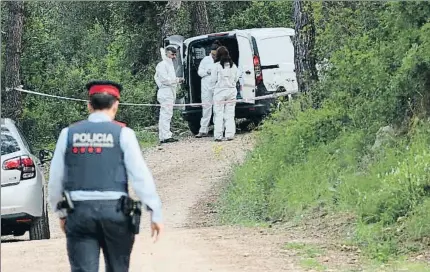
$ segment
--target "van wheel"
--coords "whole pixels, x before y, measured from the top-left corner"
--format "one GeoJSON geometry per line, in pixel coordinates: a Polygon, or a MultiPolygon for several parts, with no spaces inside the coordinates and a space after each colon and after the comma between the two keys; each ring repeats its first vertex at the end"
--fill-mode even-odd
{"type": "Polygon", "coordinates": [[[188,121],[188,126],[191,132],[195,135],[197,135],[199,133],[200,125],[200,121],[199,119],[197,123],[197,121],[188,121]]]}
{"type": "Polygon", "coordinates": [[[249,123],[250,123],[248,127],[251,129],[249,130],[259,130],[264,120],[265,116],[260,116],[258,117],[254,117],[249,119],[249,123]]]}
{"type": "Polygon", "coordinates": [[[255,127],[257,127],[261,125],[263,121],[263,120],[267,117],[263,115],[263,116],[254,117],[250,119],[250,120],[255,127]]]}
{"type": "Polygon", "coordinates": [[[45,208],[43,212],[41,217],[37,218],[32,224],[29,231],[30,236],[30,240],[39,240],[50,239],[50,236],[49,221],[47,209],[45,208]]]}

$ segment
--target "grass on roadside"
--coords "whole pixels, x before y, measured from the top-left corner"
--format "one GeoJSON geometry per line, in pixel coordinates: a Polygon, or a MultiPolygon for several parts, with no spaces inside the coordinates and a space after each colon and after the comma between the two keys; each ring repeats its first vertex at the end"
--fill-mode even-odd
{"type": "MultiPolygon", "coordinates": [[[[367,265],[361,270],[359,271],[364,272],[429,272],[430,270],[430,265],[429,263],[414,261],[400,260],[396,260],[398,261],[387,262],[389,263],[383,263],[383,264],[379,262],[367,265]]],[[[353,272],[351,271],[344,271],[347,272],[353,272]]]]}
{"type": "Polygon", "coordinates": [[[426,240],[430,233],[430,217],[428,211],[430,207],[430,155],[428,151],[430,144],[430,124],[424,120],[415,120],[410,124],[409,133],[384,143],[376,150],[372,148],[375,142],[375,133],[356,128],[350,124],[348,113],[338,108],[324,108],[317,110],[309,110],[305,111],[285,109],[266,122],[259,135],[256,147],[247,158],[246,162],[235,169],[232,178],[220,200],[221,223],[248,224],[255,222],[287,222],[315,211],[323,211],[339,214],[345,212],[353,214],[356,219],[351,235],[352,241],[367,257],[385,262],[402,255],[428,248],[426,240]]]}
{"type": "Polygon", "coordinates": [[[158,142],[158,138],[157,133],[143,130],[137,130],[136,132],[135,130],[136,136],[137,138],[142,149],[143,148],[147,148],[155,146],[158,142]]]}
{"type": "Polygon", "coordinates": [[[321,256],[325,253],[324,250],[313,245],[302,243],[290,242],[292,243],[287,243],[285,246],[286,249],[292,250],[298,253],[301,257],[300,264],[303,268],[308,269],[313,269],[319,271],[323,271],[327,268],[319,262],[316,258],[321,256]]]}

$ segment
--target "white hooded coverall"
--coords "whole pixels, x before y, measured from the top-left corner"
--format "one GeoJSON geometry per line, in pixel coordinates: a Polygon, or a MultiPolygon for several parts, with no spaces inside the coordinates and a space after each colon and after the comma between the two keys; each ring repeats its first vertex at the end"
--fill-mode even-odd
{"type": "Polygon", "coordinates": [[[157,98],[158,101],[161,105],[160,109],[159,124],[159,140],[162,141],[167,139],[172,138],[172,133],[170,130],[170,125],[173,114],[173,105],[176,99],[176,93],[178,81],[174,67],[172,59],[163,56],[163,60],[156,67],[156,72],[154,76],[155,81],[158,87],[157,98]]]}
{"type": "Polygon", "coordinates": [[[204,104],[202,107],[202,116],[200,124],[200,128],[199,133],[206,134],[208,133],[208,128],[212,113],[213,91],[211,87],[211,77],[210,79],[211,70],[214,64],[214,61],[211,55],[204,57],[200,63],[198,70],[198,74],[201,78],[201,99],[202,103],[209,103],[206,105],[204,104]]]}
{"type": "Polygon", "coordinates": [[[228,62],[224,63],[225,67],[224,69],[219,62],[214,64],[211,74],[211,85],[213,88],[214,98],[214,139],[222,139],[223,137],[224,127],[225,129],[225,138],[232,139],[235,135],[236,128],[235,123],[235,102],[223,103],[218,103],[230,100],[235,100],[237,94],[236,83],[239,78],[239,74],[237,66],[234,63],[231,68],[228,62]]]}

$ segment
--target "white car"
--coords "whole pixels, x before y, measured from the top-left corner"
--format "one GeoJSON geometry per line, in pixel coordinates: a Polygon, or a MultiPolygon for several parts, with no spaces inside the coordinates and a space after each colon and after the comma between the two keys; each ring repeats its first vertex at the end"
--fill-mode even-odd
{"type": "Polygon", "coordinates": [[[1,235],[7,235],[22,236],[29,230],[30,240],[50,239],[50,233],[47,206],[45,195],[45,180],[41,166],[47,161],[46,157],[53,154],[51,151],[41,150],[38,158],[34,155],[33,151],[26,141],[23,135],[12,120],[7,118],[1,120],[1,235]]]}

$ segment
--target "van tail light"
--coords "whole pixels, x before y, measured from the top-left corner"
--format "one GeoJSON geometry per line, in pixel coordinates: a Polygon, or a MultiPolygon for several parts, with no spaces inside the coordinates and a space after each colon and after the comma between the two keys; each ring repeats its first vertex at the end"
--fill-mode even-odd
{"type": "Polygon", "coordinates": [[[5,161],[3,164],[3,169],[6,170],[17,170],[21,171],[21,180],[24,180],[34,178],[36,175],[36,168],[33,160],[28,156],[19,156],[21,157],[16,157],[5,161]]]}
{"type": "Polygon", "coordinates": [[[261,68],[260,60],[259,56],[255,55],[254,54],[253,62],[254,66],[255,76],[256,85],[257,85],[263,81],[262,69],[261,68]]]}

